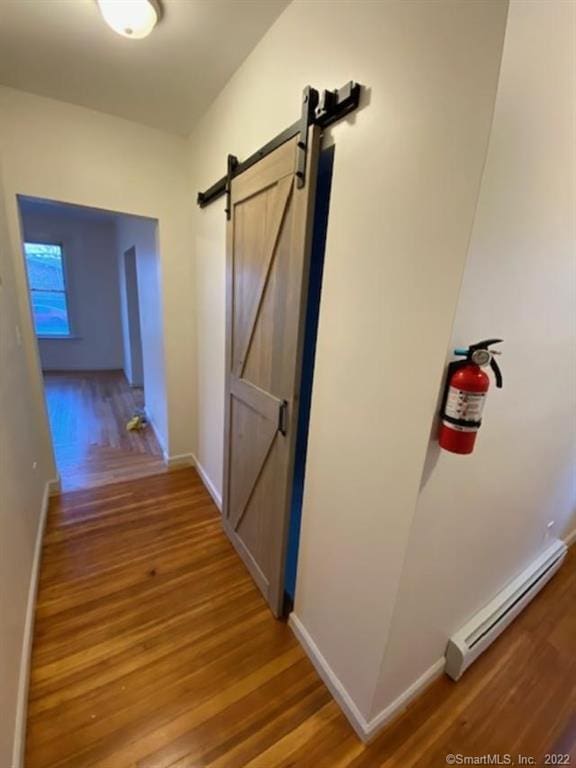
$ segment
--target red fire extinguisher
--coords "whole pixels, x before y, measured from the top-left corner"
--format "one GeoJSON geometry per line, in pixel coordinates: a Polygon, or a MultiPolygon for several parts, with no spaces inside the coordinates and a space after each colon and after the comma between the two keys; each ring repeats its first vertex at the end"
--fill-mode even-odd
{"type": "Polygon", "coordinates": [[[488,348],[493,344],[501,343],[502,339],[489,339],[471,345],[466,349],[456,349],[455,354],[466,358],[450,363],[440,416],[441,420],[439,443],[444,450],[459,454],[470,454],[473,450],[477,433],[481,425],[482,413],[490,383],[489,377],[482,368],[489,364],[494,374],[497,388],[502,388],[502,374],[494,356],[501,353],[488,348]]]}

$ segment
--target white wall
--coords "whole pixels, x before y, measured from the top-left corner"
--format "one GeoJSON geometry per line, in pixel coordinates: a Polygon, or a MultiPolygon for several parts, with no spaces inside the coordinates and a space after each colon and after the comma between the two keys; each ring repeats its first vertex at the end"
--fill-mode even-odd
{"type": "MultiPolygon", "coordinates": [[[[331,130],[336,149],[315,374],[295,611],[364,717],[369,715],[408,538],[430,426],[474,216],[493,110],[507,6],[506,2],[337,2],[327,5],[297,0],[285,11],[224,89],[190,139],[190,164],[194,194],[223,175],[228,152],[245,157],[297,118],[302,87],[337,87],[353,77],[370,89],[361,110],[331,130]]],[[[224,370],[224,290],[225,236],[224,201],[194,213],[194,249],[196,268],[198,459],[216,488],[221,491],[224,370]]]]}
{"type": "Polygon", "coordinates": [[[447,639],[547,546],[547,522],[556,521],[551,534],[560,538],[576,527],[576,260],[576,5],[550,0],[529,3],[513,0],[510,11],[492,135],[470,250],[450,347],[461,346],[484,337],[503,337],[501,365],[504,376],[504,388],[489,395],[475,453],[471,457],[453,456],[431,446],[378,692],[374,704],[375,712],[401,691],[418,675],[444,654],[447,639]]]}
{"type": "MultiPolygon", "coordinates": [[[[143,376],[146,411],[164,451],[167,452],[168,438],[168,417],[166,405],[166,372],[161,279],[159,250],[157,244],[157,222],[149,219],[127,216],[120,216],[117,220],[117,246],[120,262],[123,266],[125,252],[131,247],[135,247],[139,300],[139,309],[142,349],[143,376]]],[[[191,401],[191,393],[187,396],[191,401]]]]}
{"type": "Polygon", "coordinates": [[[55,476],[51,458],[48,431],[41,428],[45,420],[42,401],[37,399],[31,381],[29,365],[19,335],[23,320],[16,300],[16,286],[5,214],[3,190],[0,182],[0,509],[0,621],[1,627],[0,662],[0,766],[11,766],[20,669],[24,638],[27,604],[31,578],[34,550],[46,481],[55,476]]]}
{"type": "Polygon", "coordinates": [[[40,358],[43,370],[110,370],[123,368],[123,346],[121,328],[119,283],[118,278],[115,223],[113,219],[99,219],[87,212],[72,207],[39,205],[34,202],[21,201],[20,207],[24,239],[33,242],[61,243],[63,247],[66,269],[69,316],[72,334],[71,339],[39,339],[40,358]]]}
{"type": "MultiPolygon", "coordinates": [[[[184,454],[191,451],[193,442],[193,411],[194,391],[193,356],[194,326],[190,311],[191,275],[189,208],[186,168],[183,160],[186,142],[178,137],[93,111],[0,86],[0,143],[4,149],[5,162],[3,171],[10,233],[14,249],[20,238],[16,198],[17,194],[138,215],[158,220],[158,234],[162,279],[162,303],[165,334],[166,386],[169,400],[167,449],[170,454],[184,454]]],[[[34,376],[35,398],[43,398],[33,351],[33,334],[27,301],[24,297],[25,323],[24,338],[34,376]]],[[[19,294],[26,298],[24,268],[20,254],[13,251],[19,294]]]]}

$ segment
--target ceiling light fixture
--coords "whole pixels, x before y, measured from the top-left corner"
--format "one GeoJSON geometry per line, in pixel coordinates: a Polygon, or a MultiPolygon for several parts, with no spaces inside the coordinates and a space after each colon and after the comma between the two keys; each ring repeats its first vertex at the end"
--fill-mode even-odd
{"type": "Polygon", "coordinates": [[[161,7],[158,0],[97,0],[100,12],[108,25],[116,32],[125,37],[136,39],[141,39],[148,36],[161,18],[161,7]]]}

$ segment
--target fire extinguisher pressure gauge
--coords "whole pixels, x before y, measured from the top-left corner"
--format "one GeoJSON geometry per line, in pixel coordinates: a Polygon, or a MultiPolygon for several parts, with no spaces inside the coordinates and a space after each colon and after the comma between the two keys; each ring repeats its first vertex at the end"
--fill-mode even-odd
{"type": "Polygon", "coordinates": [[[489,364],[492,358],[492,353],[487,349],[476,349],[471,355],[471,359],[476,365],[480,366],[484,366],[489,364]]]}

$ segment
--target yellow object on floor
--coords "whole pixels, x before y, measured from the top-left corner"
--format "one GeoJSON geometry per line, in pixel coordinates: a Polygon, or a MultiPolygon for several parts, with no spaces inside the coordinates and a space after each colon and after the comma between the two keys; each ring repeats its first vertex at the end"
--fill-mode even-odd
{"type": "Polygon", "coordinates": [[[145,418],[139,415],[136,415],[129,420],[126,425],[127,431],[132,431],[141,430],[145,428],[147,424],[145,418]]]}

